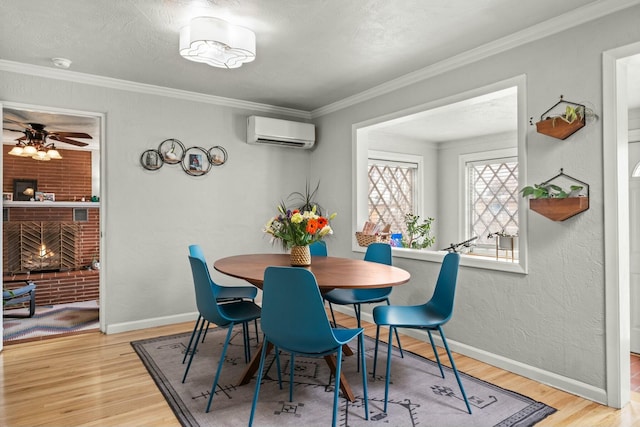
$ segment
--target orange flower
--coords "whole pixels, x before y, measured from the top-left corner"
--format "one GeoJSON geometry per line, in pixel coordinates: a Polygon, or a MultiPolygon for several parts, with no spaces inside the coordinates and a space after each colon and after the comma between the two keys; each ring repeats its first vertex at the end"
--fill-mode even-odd
{"type": "Polygon", "coordinates": [[[314,219],[309,219],[307,223],[306,230],[309,234],[313,235],[317,232],[318,228],[318,220],[314,219]]]}
{"type": "Polygon", "coordinates": [[[322,216],[317,219],[318,224],[318,228],[321,229],[328,225],[328,221],[324,216],[323,218],[322,216]]]}

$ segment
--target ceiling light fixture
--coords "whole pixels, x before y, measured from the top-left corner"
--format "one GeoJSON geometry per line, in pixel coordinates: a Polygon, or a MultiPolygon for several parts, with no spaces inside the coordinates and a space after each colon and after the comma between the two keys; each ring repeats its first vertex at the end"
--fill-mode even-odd
{"type": "Polygon", "coordinates": [[[189,60],[197,62],[202,62],[214,67],[227,68],[238,68],[243,64],[254,60],[256,55],[256,47],[255,34],[249,29],[231,24],[221,19],[209,17],[198,17],[191,20],[190,25],[182,28],[180,32],[180,55],[189,60]]]}
{"type": "Polygon", "coordinates": [[[22,157],[30,157],[35,160],[46,161],[54,159],[63,159],[53,143],[47,143],[44,141],[34,139],[30,139],[26,142],[19,140],[17,143],[7,154],[22,157]]]}

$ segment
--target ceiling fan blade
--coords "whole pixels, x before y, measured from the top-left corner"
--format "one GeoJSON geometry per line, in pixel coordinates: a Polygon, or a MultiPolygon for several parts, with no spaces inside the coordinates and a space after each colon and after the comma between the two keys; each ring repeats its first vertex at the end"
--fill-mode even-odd
{"type": "Polygon", "coordinates": [[[92,136],[86,133],[78,132],[49,132],[49,137],[56,135],[60,137],[83,138],[93,139],[92,138],[92,136]]]}
{"type": "Polygon", "coordinates": [[[7,122],[19,125],[21,127],[26,129],[30,129],[32,128],[30,124],[26,124],[19,121],[8,118],[5,118],[4,121],[7,122]]]}
{"type": "Polygon", "coordinates": [[[23,133],[25,131],[23,130],[13,129],[7,128],[3,128],[3,130],[11,131],[15,132],[19,132],[23,133]]]}
{"type": "Polygon", "coordinates": [[[49,139],[70,144],[73,145],[82,147],[88,145],[87,143],[70,139],[64,137],[57,134],[49,134],[49,139]]]}

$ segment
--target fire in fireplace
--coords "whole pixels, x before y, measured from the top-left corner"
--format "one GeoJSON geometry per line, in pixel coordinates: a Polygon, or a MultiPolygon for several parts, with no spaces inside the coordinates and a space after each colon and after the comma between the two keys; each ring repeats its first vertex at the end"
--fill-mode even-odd
{"type": "Polygon", "coordinates": [[[76,237],[78,233],[78,224],[71,222],[58,222],[46,221],[40,222],[23,221],[19,222],[4,223],[5,249],[5,262],[4,271],[12,274],[41,271],[49,271],[72,270],[78,269],[76,243],[76,237]]]}

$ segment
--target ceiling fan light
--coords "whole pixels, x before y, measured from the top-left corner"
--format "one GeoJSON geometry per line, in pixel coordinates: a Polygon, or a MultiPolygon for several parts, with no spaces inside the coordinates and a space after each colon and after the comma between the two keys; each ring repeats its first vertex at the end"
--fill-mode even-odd
{"type": "Polygon", "coordinates": [[[39,150],[36,154],[32,156],[32,159],[37,160],[43,161],[47,161],[51,160],[45,151],[39,150]]]}
{"type": "Polygon", "coordinates": [[[52,148],[48,150],[46,154],[50,159],[62,159],[62,157],[58,151],[54,148],[52,148]]]}
{"type": "Polygon", "coordinates": [[[20,156],[22,155],[24,150],[23,147],[16,145],[8,152],[8,154],[16,156],[20,156]]]}
{"type": "Polygon", "coordinates": [[[23,150],[23,156],[32,156],[36,154],[38,150],[37,150],[35,146],[31,145],[26,145],[23,150]]]}

